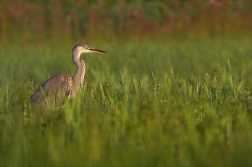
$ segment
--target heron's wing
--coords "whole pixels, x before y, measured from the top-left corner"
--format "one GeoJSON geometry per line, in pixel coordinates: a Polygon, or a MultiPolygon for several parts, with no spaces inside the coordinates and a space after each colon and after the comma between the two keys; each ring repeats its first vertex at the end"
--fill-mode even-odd
{"type": "Polygon", "coordinates": [[[62,95],[63,96],[68,97],[66,98],[70,98],[71,94],[71,92],[72,86],[71,81],[67,80],[69,81],[65,81],[61,83],[60,88],[62,95]]]}
{"type": "Polygon", "coordinates": [[[69,87],[72,85],[69,85],[69,80],[73,79],[72,78],[72,77],[66,74],[59,74],[52,77],[42,84],[30,98],[31,102],[35,102],[35,103],[44,101],[46,98],[51,102],[49,103],[54,104],[55,100],[58,99],[57,101],[60,103],[62,103],[64,98],[64,96],[66,96],[69,91],[69,87]]]}
{"type": "Polygon", "coordinates": [[[30,98],[30,101],[33,102],[39,102],[42,97],[42,94],[40,89],[42,88],[39,87],[30,98]]]}
{"type": "Polygon", "coordinates": [[[42,84],[33,94],[32,96],[31,94],[30,100],[31,102],[36,103],[41,101],[44,95],[44,87],[45,87],[48,80],[42,84]]]}

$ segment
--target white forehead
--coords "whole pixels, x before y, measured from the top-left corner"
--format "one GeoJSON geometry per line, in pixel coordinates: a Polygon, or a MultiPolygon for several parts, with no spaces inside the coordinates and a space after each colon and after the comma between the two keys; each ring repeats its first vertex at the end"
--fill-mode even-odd
{"type": "Polygon", "coordinates": [[[79,43],[76,45],[75,46],[72,50],[79,49],[77,50],[81,49],[84,49],[89,50],[87,49],[92,49],[92,47],[86,43],[82,42],[80,43],[79,43]]]}
{"type": "Polygon", "coordinates": [[[78,46],[74,46],[76,47],[72,50],[74,51],[75,50],[79,52],[85,53],[89,53],[92,51],[90,49],[92,48],[88,45],[83,45],[85,46],[81,45],[76,45],[78,46]]]}

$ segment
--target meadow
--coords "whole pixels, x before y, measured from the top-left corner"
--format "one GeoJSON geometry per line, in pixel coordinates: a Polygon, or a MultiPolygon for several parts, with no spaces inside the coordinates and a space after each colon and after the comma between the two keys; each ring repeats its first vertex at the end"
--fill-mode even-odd
{"type": "Polygon", "coordinates": [[[106,55],[85,54],[81,57],[86,63],[86,74],[83,88],[71,102],[68,101],[63,109],[49,109],[45,111],[32,111],[29,102],[29,97],[38,86],[51,76],[58,73],[64,72],[72,75],[76,71],[71,59],[71,49],[77,42],[71,40],[61,41],[60,45],[56,42],[26,43],[18,41],[7,46],[7,41],[1,42],[0,121],[0,158],[1,166],[251,166],[252,138],[252,85],[251,38],[247,37],[240,38],[226,37],[224,38],[210,38],[198,40],[175,39],[165,40],[126,40],[112,39],[112,41],[87,39],[90,45],[106,51],[106,55]]]}
{"type": "Polygon", "coordinates": [[[252,166],[252,50],[251,17],[252,7],[250,1],[221,0],[217,1],[180,1],[176,0],[162,1],[116,1],[112,0],[100,1],[81,1],[77,0],[49,1],[8,0],[0,2],[0,166],[151,166],[189,166],[252,166]],[[55,74],[61,73],[74,74],[75,68],[71,56],[71,50],[78,42],[86,42],[95,48],[103,50],[108,54],[84,54],[80,57],[86,62],[86,72],[84,85],[72,101],[66,100],[64,108],[58,109],[53,108],[33,110],[28,99],[42,83],[55,74]]]}

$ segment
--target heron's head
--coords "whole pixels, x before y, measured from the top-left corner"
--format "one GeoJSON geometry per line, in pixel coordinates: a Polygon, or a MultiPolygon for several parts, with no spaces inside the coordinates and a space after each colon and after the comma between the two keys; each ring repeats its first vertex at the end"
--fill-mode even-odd
{"type": "Polygon", "coordinates": [[[92,47],[86,43],[81,42],[83,43],[78,43],[72,50],[73,52],[76,51],[80,53],[95,53],[93,52],[100,53],[107,53],[101,50],[97,49],[96,49],[92,47]]]}

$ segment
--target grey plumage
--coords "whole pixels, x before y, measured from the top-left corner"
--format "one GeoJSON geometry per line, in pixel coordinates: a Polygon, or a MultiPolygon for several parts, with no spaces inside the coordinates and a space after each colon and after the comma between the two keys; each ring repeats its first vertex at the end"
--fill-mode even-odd
{"type": "Polygon", "coordinates": [[[32,107],[37,106],[44,107],[48,106],[48,102],[50,105],[55,106],[55,104],[60,105],[62,104],[65,97],[69,98],[69,99],[73,98],[75,94],[83,84],[84,80],[85,72],[85,62],[79,58],[82,53],[90,53],[94,52],[101,53],[107,53],[101,50],[92,48],[91,46],[86,43],[78,43],[72,50],[72,57],[73,61],[77,68],[76,72],[75,72],[74,76],[71,76],[67,74],[58,74],[52,77],[43,83],[34,93],[30,98],[30,101],[32,105],[32,107]]]}

